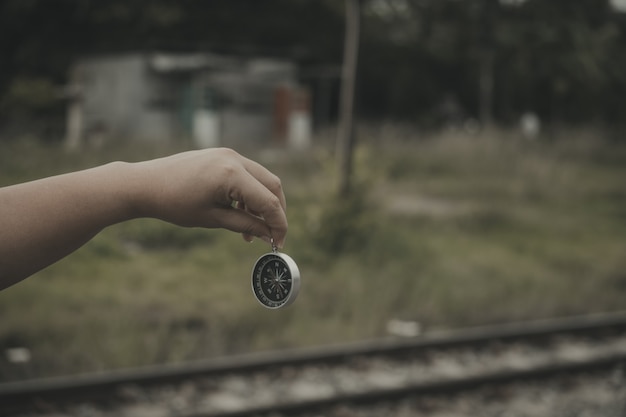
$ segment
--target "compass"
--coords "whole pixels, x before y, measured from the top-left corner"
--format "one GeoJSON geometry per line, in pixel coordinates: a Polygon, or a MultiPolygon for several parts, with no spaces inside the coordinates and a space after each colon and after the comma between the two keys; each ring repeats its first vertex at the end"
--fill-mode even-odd
{"type": "Polygon", "coordinates": [[[260,303],[264,306],[271,309],[277,309],[291,304],[295,299],[299,291],[300,283],[300,275],[298,267],[291,257],[283,253],[278,252],[273,244],[272,252],[262,255],[255,263],[252,273],[252,289],[255,296],[260,303]]]}

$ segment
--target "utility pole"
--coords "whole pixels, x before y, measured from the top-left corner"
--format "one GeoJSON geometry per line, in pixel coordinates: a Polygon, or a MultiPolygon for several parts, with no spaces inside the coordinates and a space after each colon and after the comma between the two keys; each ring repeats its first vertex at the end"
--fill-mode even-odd
{"type": "Polygon", "coordinates": [[[340,197],[349,194],[351,190],[352,160],[355,136],[354,129],[354,104],[356,71],[358,58],[360,11],[360,0],[345,0],[346,9],[343,65],[342,70],[340,100],[340,116],[338,130],[336,157],[338,165],[339,179],[339,185],[338,192],[340,197]]]}
{"type": "Polygon", "coordinates": [[[494,80],[495,76],[494,72],[495,58],[495,34],[494,34],[497,16],[498,0],[483,0],[482,4],[481,19],[481,29],[479,35],[479,78],[478,82],[479,106],[479,115],[481,123],[486,127],[493,125],[494,119],[494,105],[493,101],[494,93],[494,80]]]}

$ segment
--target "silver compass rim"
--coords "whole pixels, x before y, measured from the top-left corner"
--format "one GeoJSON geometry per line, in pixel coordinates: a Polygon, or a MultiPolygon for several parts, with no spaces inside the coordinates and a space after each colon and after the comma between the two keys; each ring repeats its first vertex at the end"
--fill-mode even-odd
{"type": "Polygon", "coordinates": [[[300,274],[298,266],[290,256],[281,252],[269,252],[260,256],[254,264],[251,276],[251,289],[256,300],[265,308],[274,310],[285,307],[293,303],[299,293],[300,285],[300,274]],[[277,256],[285,262],[290,270],[292,281],[291,289],[286,297],[281,304],[274,306],[269,306],[262,302],[257,295],[254,286],[255,280],[254,273],[260,260],[269,255],[277,256]]]}

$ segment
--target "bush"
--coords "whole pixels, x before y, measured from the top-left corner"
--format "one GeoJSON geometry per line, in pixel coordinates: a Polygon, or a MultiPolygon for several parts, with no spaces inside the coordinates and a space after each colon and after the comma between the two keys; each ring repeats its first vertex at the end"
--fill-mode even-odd
{"type": "Polygon", "coordinates": [[[120,227],[120,239],[125,242],[143,249],[153,250],[162,249],[176,249],[185,250],[197,245],[205,245],[213,243],[214,235],[204,229],[196,228],[183,228],[156,220],[144,219],[145,220],[130,222],[120,227]]]}

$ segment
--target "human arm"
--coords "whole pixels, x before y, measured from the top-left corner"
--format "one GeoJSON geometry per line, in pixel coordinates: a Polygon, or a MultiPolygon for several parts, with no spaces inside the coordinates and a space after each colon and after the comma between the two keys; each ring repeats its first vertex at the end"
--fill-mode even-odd
{"type": "Polygon", "coordinates": [[[287,231],[286,204],[280,181],[277,177],[260,165],[228,149],[208,149],[181,153],[163,158],[134,163],[116,162],[94,168],[0,188],[0,290],[8,287],[53,263],[79,248],[107,226],[140,217],[157,218],[180,226],[193,227],[222,228],[241,233],[248,240],[255,235],[267,241],[272,238],[279,248],[283,245],[287,231]],[[233,201],[239,202],[234,208],[233,201]]]}

